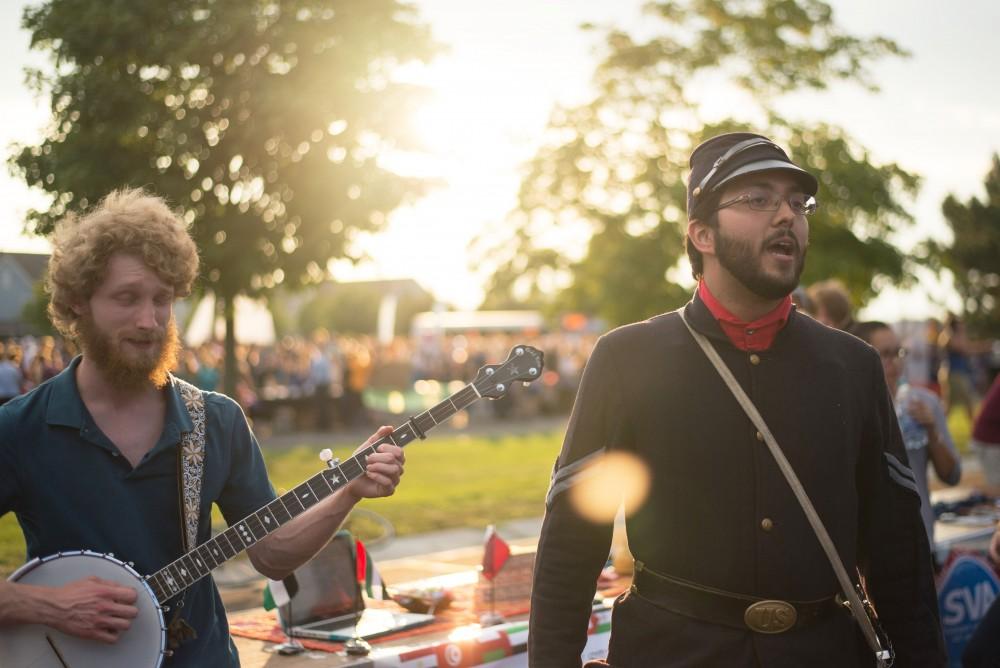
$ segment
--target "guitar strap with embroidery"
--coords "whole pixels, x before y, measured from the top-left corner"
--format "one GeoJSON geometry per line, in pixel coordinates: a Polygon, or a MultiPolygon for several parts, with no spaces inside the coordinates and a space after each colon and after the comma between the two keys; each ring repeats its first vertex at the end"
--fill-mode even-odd
{"type": "MultiPolygon", "coordinates": [[[[206,440],[206,416],[203,394],[197,387],[175,377],[172,379],[178,389],[193,424],[193,430],[182,435],[178,457],[179,502],[181,526],[182,554],[194,549],[197,545],[202,483],[204,471],[206,440]]],[[[184,602],[183,595],[175,606],[174,616],[168,626],[168,646],[174,649],[185,641],[196,637],[196,631],[180,616],[184,602]]]]}

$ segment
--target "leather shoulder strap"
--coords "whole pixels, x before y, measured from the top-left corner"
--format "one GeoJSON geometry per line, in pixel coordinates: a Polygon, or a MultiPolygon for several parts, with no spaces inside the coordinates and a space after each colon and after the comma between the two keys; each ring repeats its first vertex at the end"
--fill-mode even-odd
{"type": "Polygon", "coordinates": [[[858,623],[880,666],[891,660],[891,651],[883,648],[873,625],[825,527],[801,483],[770,430],[757,409],[706,337],[692,328],[681,309],[678,313],[682,321],[714,366],[751,421],[762,435],[770,451],[800,504],[825,553],[836,575],[850,609],[858,623]]]}

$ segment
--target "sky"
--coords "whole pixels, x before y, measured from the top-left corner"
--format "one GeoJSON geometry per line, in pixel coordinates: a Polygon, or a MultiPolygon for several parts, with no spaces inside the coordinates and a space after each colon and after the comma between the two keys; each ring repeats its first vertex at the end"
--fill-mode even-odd
{"type": "MultiPolygon", "coordinates": [[[[522,165],[533,156],[554,104],[574,105],[588,100],[599,36],[579,30],[580,23],[612,24],[629,29],[642,28],[641,0],[504,0],[418,0],[413,3],[447,51],[419,74],[436,94],[416,122],[434,151],[422,168],[444,184],[413,205],[394,211],[384,232],[360,241],[372,260],[358,267],[336,262],[333,271],[337,280],[413,277],[443,302],[462,308],[476,308],[482,296],[481,277],[469,263],[468,243],[476,236],[502,231],[505,216],[515,206],[522,165]]],[[[832,0],[836,20],[848,31],[859,36],[885,35],[912,52],[912,58],[880,60],[871,70],[882,91],[874,95],[852,85],[838,85],[825,93],[794,96],[783,105],[787,114],[803,120],[832,122],[846,129],[879,162],[894,162],[924,177],[922,192],[909,207],[917,220],[915,231],[898,239],[904,250],[921,237],[949,238],[939,205],[949,192],[963,199],[983,195],[983,180],[994,152],[1000,151],[1000,85],[990,68],[1000,60],[1000,48],[991,33],[1000,22],[1000,4],[990,0],[962,0],[950,4],[923,0],[832,0]]],[[[0,130],[0,146],[35,140],[48,115],[45,100],[36,100],[24,85],[23,66],[45,62],[40,54],[28,50],[28,34],[18,28],[24,0],[0,2],[0,36],[9,55],[0,62],[0,85],[5,111],[0,130]]],[[[861,316],[892,320],[939,315],[960,305],[947,283],[923,277],[918,288],[905,293],[887,288],[868,306],[861,316]]],[[[46,241],[19,235],[24,215],[30,207],[44,205],[45,199],[5,172],[0,172],[0,251],[47,251],[46,241]]]]}

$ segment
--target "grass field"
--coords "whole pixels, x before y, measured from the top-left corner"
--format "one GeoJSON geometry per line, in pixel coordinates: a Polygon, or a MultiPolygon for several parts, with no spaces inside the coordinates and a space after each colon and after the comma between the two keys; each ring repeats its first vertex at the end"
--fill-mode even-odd
{"type": "MultiPolygon", "coordinates": [[[[453,527],[481,527],[504,520],[540,516],[552,466],[561,443],[562,431],[548,431],[524,435],[491,437],[461,435],[428,439],[408,445],[404,478],[395,495],[389,498],[363,501],[361,505],[387,518],[394,525],[397,536],[453,527]]],[[[304,443],[290,449],[264,452],[271,480],[281,493],[317,473],[322,466],[317,454],[325,445],[304,443]]],[[[6,576],[24,561],[25,548],[20,529],[12,513],[0,519],[0,575],[6,576]]],[[[351,455],[356,443],[333,449],[341,459],[351,455]]]]}
{"type": "MultiPolygon", "coordinates": [[[[546,431],[527,435],[488,437],[462,435],[429,439],[408,446],[404,481],[392,498],[363,501],[362,505],[385,517],[394,525],[397,535],[408,535],[452,527],[482,527],[505,520],[540,516],[552,466],[561,443],[562,431],[546,431]]],[[[264,451],[272,481],[281,493],[315,474],[322,467],[317,454],[325,445],[305,443],[290,449],[264,451]]],[[[24,543],[14,515],[8,514],[0,519],[0,575],[5,576],[24,561],[24,543]]],[[[961,452],[968,453],[970,421],[960,410],[949,415],[949,427],[961,452]]],[[[356,443],[334,449],[337,456],[344,458],[350,455],[356,443]]]]}
{"type": "MultiPolygon", "coordinates": [[[[534,434],[490,438],[463,436],[433,439],[408,445],[404,479],[394,497],[363,501],[362,505],[389,519],[395,527],[397,535],[407,535],[451,527],[484,526],[501,520],[540,516],[552,466],[561,442],[561,432],[546,432],[534,434]]],[[[317,472],[319,446],[305,444],[290,451],[265,454],[271,477],[277,486],[294,484],[317,472]]],[[[335,454],[343,458],[351,454],[353,446],[335,450],[335,454]]]]}

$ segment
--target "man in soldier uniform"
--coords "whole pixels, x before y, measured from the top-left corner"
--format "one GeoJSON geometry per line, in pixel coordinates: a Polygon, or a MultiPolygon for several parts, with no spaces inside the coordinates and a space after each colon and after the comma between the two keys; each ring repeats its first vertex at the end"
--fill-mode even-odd
{"type": "MultiPolygon", "coordinates": [[[[843,667],[875,663],[854,619],[837,600],[840,589],[835,573],[800,505],[759,433],[680,319],[677,311],[617,329],[600,338],[588,362],[548,493],[532,593],[529,652],[532,667],[580,666],[596,579],[608,555],[613,522],[587,520],[573,503],[574,491],[612,451],[629,453],[645,466],[651,479],[648,494],[626,519],[627,537],[637,565],[633,587],[615,602],[608,661],[612,666],[843,667]],[[785,613],[765,619],[752,614],[762,600],[781,601],[785,613]]],[[[689,163],[687,250],[698,285],[694,298],[681,310],[693,329],[704,335],[757,407],[811,499],[849,574],[860,570],[901,666],[942,666],[943,654],[928,543],[919,512],[920,503],[876,352],[862,342],[795,312],[789,296],[799,282],[808,244],[808,216],[816,210],[817,178],[794,164],[780,147],[761,135],[734,133],[713,137],[696,148],[689,163]]]]}

